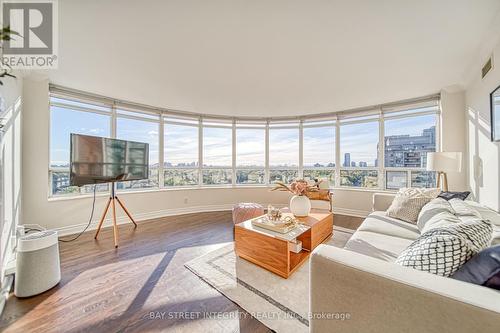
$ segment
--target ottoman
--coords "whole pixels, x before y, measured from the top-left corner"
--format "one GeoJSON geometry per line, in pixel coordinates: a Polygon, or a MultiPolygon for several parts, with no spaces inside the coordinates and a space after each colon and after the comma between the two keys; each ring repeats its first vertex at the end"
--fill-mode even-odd
{"type": "Polygon", "coordinates": [[[254,203],[239,203],[233,206],[232,213],[233,223],[236,224],[259,216],[264,215],[264,209],[262,205],[254,203]]]}

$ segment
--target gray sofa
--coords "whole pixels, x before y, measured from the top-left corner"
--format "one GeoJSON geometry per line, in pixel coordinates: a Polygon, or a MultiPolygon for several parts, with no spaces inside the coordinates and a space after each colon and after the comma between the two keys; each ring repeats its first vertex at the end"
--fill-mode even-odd
{"type": "MultiPolygon", "coordinates": [[[[321,244],[312,254],[310,264],[310,328],[311,332],[438,332],[500,332],[500,292],[484,287],[400,266],[394,263],[399,254],[414,240],[421,235],[416,226],[384,215],[394,196],[390,194],[374,194],[374,210],[356,231],[343,249],[321,244]]],[[[494,234],[495,242],[500,242],[500,214],[475,204],[482,216],[496,224],[494,234]]]]}

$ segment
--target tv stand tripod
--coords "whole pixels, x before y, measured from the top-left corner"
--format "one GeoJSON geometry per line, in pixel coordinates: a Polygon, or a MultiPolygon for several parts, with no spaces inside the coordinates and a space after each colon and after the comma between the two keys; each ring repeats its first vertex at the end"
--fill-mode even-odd
{"type": "Polygon", "coordinates": [[[118,246],[118,231],[116,219],[116,209],[115,200],[119,204],[126,214],[130,219],[134,225],[134,228],[136,228],[137,224],[125,206],[121,201],[116,194],[114,181],[111,185],[112,187],[110,196],[107,202],[106,207],[103,214],[101,218],[94,238],[97,239],[99,233],[110,206],[112,206],[113,224],[114,244],[116,249],[118,246]]]}

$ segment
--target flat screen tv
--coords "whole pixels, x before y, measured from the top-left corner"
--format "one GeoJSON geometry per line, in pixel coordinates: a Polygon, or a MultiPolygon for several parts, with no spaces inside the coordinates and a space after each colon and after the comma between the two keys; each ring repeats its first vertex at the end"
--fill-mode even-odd
{"type": "Polygon", "coordinates": [[[71,134],[70,155],[70,184],[76,186],[91,184],[148,179],[149,152],[149,145],[145,143],[76,134],[71,134]]]}

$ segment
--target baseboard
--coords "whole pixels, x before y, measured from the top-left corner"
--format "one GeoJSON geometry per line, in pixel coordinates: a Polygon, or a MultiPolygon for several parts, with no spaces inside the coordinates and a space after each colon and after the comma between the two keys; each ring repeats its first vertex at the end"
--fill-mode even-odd
{"type": "MultiPolygon", "coordinates": [[[[131,212],[136,221],[146,221],[164,217],[195,213],[219,211],[227,211],[232,209],[233,205],[231,204],[224,204],[222,205],[214,205],[179,208],[168,209],[144,213],[139,213],[135,214],[131,212]]],[[[58,236],[65,236],[80,233],[88,223],[81,223],[73,225],[57,228],[54,229],[58,231],[58,236]]],[[[117,224],[131,223],[127,216],[121,216],[117,218],[117,224]]],[[[96,230],[99,222],[99,219],[94,219],[87,230],[96,230]]],[[[108,227],[112,226],[112,218],[106,218],[103,224],[103,227],[108,227]]]]}
{"type": "MultiPolygon", "coordinates": [[[[173,216],[187,214],[220,211],[228,211],[232,209],[233,204],[222,204],[220,205],[212,205],[177,208],[168,209],[144,213],[132,214],[136,221],[146,221],[169,216],[173,216]]],[[[88,223],[80,223],[74,225],[57,228],[59,236],[65,236],[80,233],[88,223]]],[[[358,217],[365,217],[371,212],[339,208],[334,208],[334,213],[358,217]]],[[[128,217],[124,216],[117,217],[117,224],[121,224],[130,223],[128,217]]],[[[87,230],[93,230],[97,229],[99,219],[94,219],[87,230]]],[[[111,218],[107,218],[103,223],[103,227],[108,227],[112,226],[112,222],[111,218]]],[[[273,204],[273,206],[280,208],[287,206],[286,204],[273,204]]]]}
{"type": "Polygon", "coordinates": [[[336,207],[334,205],[333,210],[334,214],[346,215],[351,216],[363,218],[366,218],[371,212],[372,211],[367,211],[351,209],[336,207]]]}
{"type": "Polygon", "coordinates": [[[333,227],[334,230],[343,231],[341,232],[351,233],[351,234],[355,232],[356,230],[351,229],[335,225],[333,227]]]}

